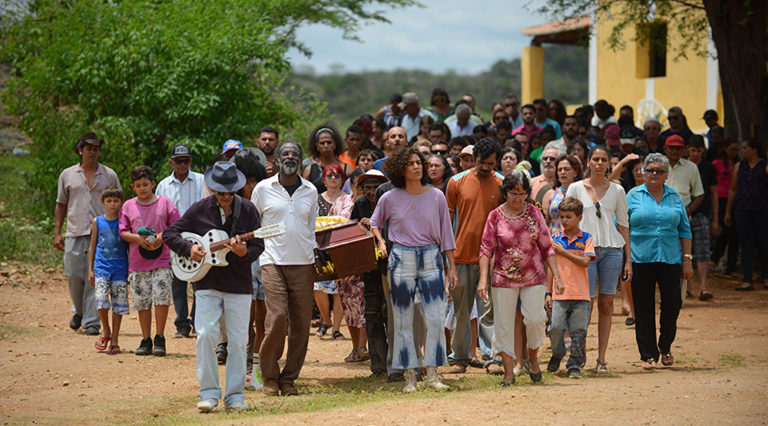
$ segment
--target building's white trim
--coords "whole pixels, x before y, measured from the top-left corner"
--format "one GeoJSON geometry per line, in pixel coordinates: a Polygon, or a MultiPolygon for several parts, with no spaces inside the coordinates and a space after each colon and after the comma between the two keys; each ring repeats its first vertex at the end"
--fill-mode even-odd
{"type": "Polygon", "coordinates": [[[711,28],[709,32],[707,50],[706,91],[707,95],[706,100],[706,108],[709,109],[717,110],[717,97],[719,85],[719,68],[716,49],[711,34],[711,28]]]}
{"type": "Polygon", "coordinates": [[[655,100],[655,79],[653,78],[646,78],[645,81],[645,99],[654,100],[655,100]]]}
{"type": "Polygon", "coordinates": [[[588,102],[593,105],[598,99],[597,87],[598,77],[598,40],[597,36],[598,24],[598,18],[595,10],[594,9],[590,15],[590,31],[588,65],[588,102]]]}

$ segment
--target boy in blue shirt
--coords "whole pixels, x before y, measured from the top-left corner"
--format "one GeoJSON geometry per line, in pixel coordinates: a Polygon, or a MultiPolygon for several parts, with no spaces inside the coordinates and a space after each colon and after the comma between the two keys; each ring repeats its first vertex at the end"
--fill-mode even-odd
{"type": "Polygon", "coordinates": [[[552,356],[546,369],[552,373],[558,371],[562,359],[566,354],[564,335],[567,329],[571,338],[570,349],[571,353],[566,365],[570,378],[582,378],[581,369],[585,362],[584,346],[589,316],[590,302],[589,284],[587,268],[596,255],[592,235],[580,230],[579,225],[582,219],[583,205],[577,198],[567,197],[558,206],[563,231],[560,235],[553,237],[553,247],[555,251],[558,268],[564,288],[556,289],[556,295],[552,294],[552,282],[549,283],[549,289],[545,296],[545,306],[551,313],[551,327],[550,336],[552,351],[552,356]]]}
{"type": "Polygon", "coordinates": [[[92,222],[89,255],[89,284],[95,288],[96,303],[103,331],[94,345],[97,350],[102,351],[107,350],[107,354],[112,355],[120,353],[118,339],[122,316],[129,313],[127,282],[128,264],[127,251],[128,245],[119,236],[119,216],[123,200],[123,192],[118,188],[113,186],[104,190],[101,199],[106,211],[104,215],[94,218],[92,222]],[[110,307],[112,308],[112,328],[110,328],[108,315],[110,307]]]}

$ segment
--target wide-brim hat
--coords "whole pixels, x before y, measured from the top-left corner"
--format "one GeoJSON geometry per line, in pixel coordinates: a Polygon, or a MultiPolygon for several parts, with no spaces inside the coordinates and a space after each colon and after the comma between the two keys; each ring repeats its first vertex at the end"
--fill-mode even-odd
{"type": "Polygon", "coordinates": [[[371,169],[360,175],[357,179],[357,185],[360,186],[367,180],[377,180],[383,183],[389,180],[381,171],[375,169],[371,169]]]}
{"type": "Polygon", "coordinates": [[[218,161],[211,167],[206,170],[204,174],[204,179],[206,184],[210,190],[220,192],[235,192],[242,188],[246,182],[246,178],[244,174],[237,169],[234,163],[222,161],[218,161]]]}
{"type": "Polygon", "coordinates": [[[104,141],[99,139],[97,135],[93,132],[85,132],[81,137],[74,145],[74,150],[79,156],[79,150],[83,145],[88,144],[95,146],[100,147],[104,144],[104,141]]]}

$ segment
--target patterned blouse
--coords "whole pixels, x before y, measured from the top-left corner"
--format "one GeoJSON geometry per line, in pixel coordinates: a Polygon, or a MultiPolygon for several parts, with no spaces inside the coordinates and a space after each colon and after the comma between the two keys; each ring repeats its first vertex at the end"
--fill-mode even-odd
{"type": "Polygon", "coordinates": [[[491,280],[491,287],[510,288],[517,288],[547,284],[547,279],[544,263],[547,258],[554,255],[551,238],[543,215],[537,208],[527,202],[523,212],[513,217],[504,211],[503,205],[493,210],[489,215],[483,232],[480,250],[480,256],[485,256],[490,259],[495,256],[491,280]]]}
{"type": "Polygon", "coordinates": [[[330,216],[339,216],[347,218],[350,218],[351,213],[354,206],[354,200],[351,194],[346,194],[339,197],[333,204],[328,214],[330,216]]]}
{"type": "Polygon", "coordinates": [[[548,214],[550,219],[549,228],[550,235],[554,238],[561,236],[563,229],[559,219],[560,215],[559,209],[559,205],[563,200],[567,191],[564,187],[555,188],[550,204],[548,214]]]}

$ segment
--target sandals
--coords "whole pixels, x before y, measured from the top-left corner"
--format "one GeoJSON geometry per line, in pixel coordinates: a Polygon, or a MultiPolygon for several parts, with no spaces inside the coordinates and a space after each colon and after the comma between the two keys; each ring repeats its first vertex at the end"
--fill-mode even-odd
{"type": "Polygon", "coordinates": [[[333,340],[343,340],[344,338],[343,334],[339,331],[338,330],[334,330],[332,336],[333,340]]]}
{"type": "Polygon", "coordinates": [[[110,341],[111,337],[109,337],[99,336],[97,340],[94,344],[94,348],[99,351],[103,351],[107,349],[108,343],[110,341]]]}
{"type": "Polygon", "coordinates": [[[474,368],[482,368],[484,367],[484,363],[481,361],[475,358],[473,358],[468,365],[474,368]]]}
{"type": "Polygon", "coordinates": [[[117,345],[110,345],[110,346],[107,352],[105,352],[109,355],[116,355],[121,353],[120,347],[117,345]]]}
{"type": "Polygon", "coordinates": [[[666,366],[670,366],[674,364],[675,359],[671,352],[669,353],[663,354],[661,357],[661,361],[662,365],[666,366]]]}
{"type": "Polygon", "coordinates": [[[344,362],[360,362],[360,356],[357,350],[353,349],[349,355],[345,358],[344,357],[344,362]]]}
{"type": "Polygon", "coordinates": [[[320,323],[316,332],[316,336],[319,337],[324,337],[327,333],[328,325],[323,323],[320,323]]]}
{"type": "Polygon", "coordinates": [[[370,356],[369,352],[365,346],[364,346],[358,349],[359,361],[363,362],[364,361],[370,360],[370,356]]]}
{"type": "Polygon", "coordinates": [[[643,361],[642,368],[645,370],[652,370],[656,368],[656,360],[652,358],[651,359],[645,360],[643,361]]]}
{"type": "Polygon", "coordinates": [[[704,290],[705,291],[701,291],[699,296],[698,297],[699,300],[702,301],[707,301],[713,299],[713,295],[710,291],[704,290]]]}

